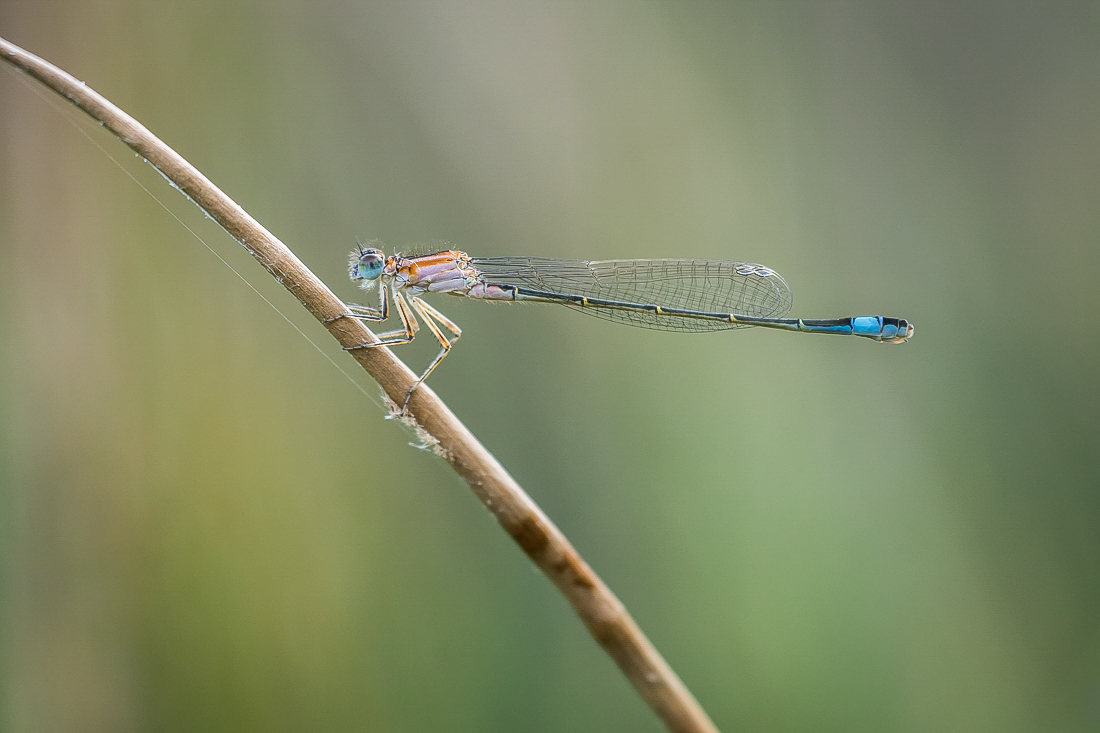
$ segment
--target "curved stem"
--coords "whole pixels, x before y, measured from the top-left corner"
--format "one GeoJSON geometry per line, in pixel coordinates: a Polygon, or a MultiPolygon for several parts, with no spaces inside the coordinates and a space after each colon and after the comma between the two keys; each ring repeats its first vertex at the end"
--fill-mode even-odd
{"type": "MultiPolygon", "coordinates": [[[[702,708],[639,628],[621,602],[589,566],[561,532],[490,453],[427,386],[422,385],[412,394],[407,410],[421,428],[439,442],[440,452],[522,549],[565,595],[596,640],[603,646],[670,730],[680,732],[718,732],[702,708]]],[[[59,94],[106,127],[178,187],[240,243],[322,323],[343,347],[378,340],[359,320],[336,317],[347,311],[346,306],[281,242],[182,157],[125,112],[69,74],[0,37],[0,56],[59,94]]],[[[397,404],[402,402],[417,376],[385,347],[352,350],[351,354],[397,404]]]]}

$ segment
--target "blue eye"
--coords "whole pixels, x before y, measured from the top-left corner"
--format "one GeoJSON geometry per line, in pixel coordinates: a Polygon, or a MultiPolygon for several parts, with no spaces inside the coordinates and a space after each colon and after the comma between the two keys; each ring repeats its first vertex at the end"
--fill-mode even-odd
{"type": "Polygon", "coordinates": [[[353,251],[351,259],[350,276],[352,280],[365,280],[370,281],[378,279],[384,270],[384,255],[380,250],[371,248],[357,251],[353,251]]]}
{"type": "Polygon", "coordinates": [[[383,267],[382,261],[377,260],[373,260],[365,262],[360,260],[357,268],[359,276],[364,279],[376,279],[381,274],[383,267]]]}

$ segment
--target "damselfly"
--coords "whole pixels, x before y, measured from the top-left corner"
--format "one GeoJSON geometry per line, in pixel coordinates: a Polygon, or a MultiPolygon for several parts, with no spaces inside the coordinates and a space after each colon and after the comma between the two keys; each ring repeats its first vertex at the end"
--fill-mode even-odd
{"type": "Polygon", "coordinates": [[[863,316],[824,320],[784,318],[793,304],[790,288],[778,273],[762,265],[734,261],[691,259],[649,259],[592,261],[531,257],[502,257],[476,258],[455,250],[406,257],[399,255],[386,257],[380,249],[359,247],[350,254],[349,275],[365,290],[380,284],[380,302],[377,308],[349,304],[349,312],[340,316],[377,322],[388,319],[390,293],[403,327],[377,335],[380,341],[347,348],[353,349],[402,344],[412,341],[419,329],[418,315],[443,347],[406,395],[405,406],[414,391],[451,350],[462,329],[419,296],[428,292],[495,301],[525,301],[561,304],[601,318],[644,328],[686,332],[712,331],[753,326],[798,332],[861,336],[882,343],[902,343],[912,336],[915,328],[904,319],[880,316],[863,316]]]}

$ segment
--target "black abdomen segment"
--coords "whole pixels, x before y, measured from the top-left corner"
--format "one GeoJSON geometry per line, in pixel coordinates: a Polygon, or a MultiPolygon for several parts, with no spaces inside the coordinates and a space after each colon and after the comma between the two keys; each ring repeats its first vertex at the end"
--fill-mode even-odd
{"type": "Polygon", "coordinates": [[[582,308],[594,308],[647,314],[658,317],[669,316],[670,326],[676,319],[683,318],[716,321],[737,326],[756,326],[796,332],[859,336],[881,342],[900,343],[912,336],[914,328],[904,319],[880,316],[861,316],[836,319],[800,319],[747,316],[728,313],[697,311],[650,304],[594,298],[580,295],[557,293],[501,284],[500,287],[513,290],[515,300],[528,300],[544,302],[555,302],[582,308]]]}

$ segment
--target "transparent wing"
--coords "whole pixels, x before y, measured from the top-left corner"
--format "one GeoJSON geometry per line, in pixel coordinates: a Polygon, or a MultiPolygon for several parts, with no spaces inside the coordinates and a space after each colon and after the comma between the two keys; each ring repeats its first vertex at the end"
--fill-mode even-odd
{"type": "MultiPolygon", "coordinates": [[[[792,295],[788,285],[778,273],[762,265],[733,261],[690,259],[652,259],[589,261],[531,257],[473,258],[472,265],[481,272],[486,282],[514,285],[552,293],[712,313],[728,313],[759,317],[784,317],[791,309],[792,295]]],[[[609,320],[645,328],[676,331],[709,331],[743,327],[743,325],[691,318],[678,318],[652,313],[608,308],[571,306],[585,313],[609,320]]]]}

